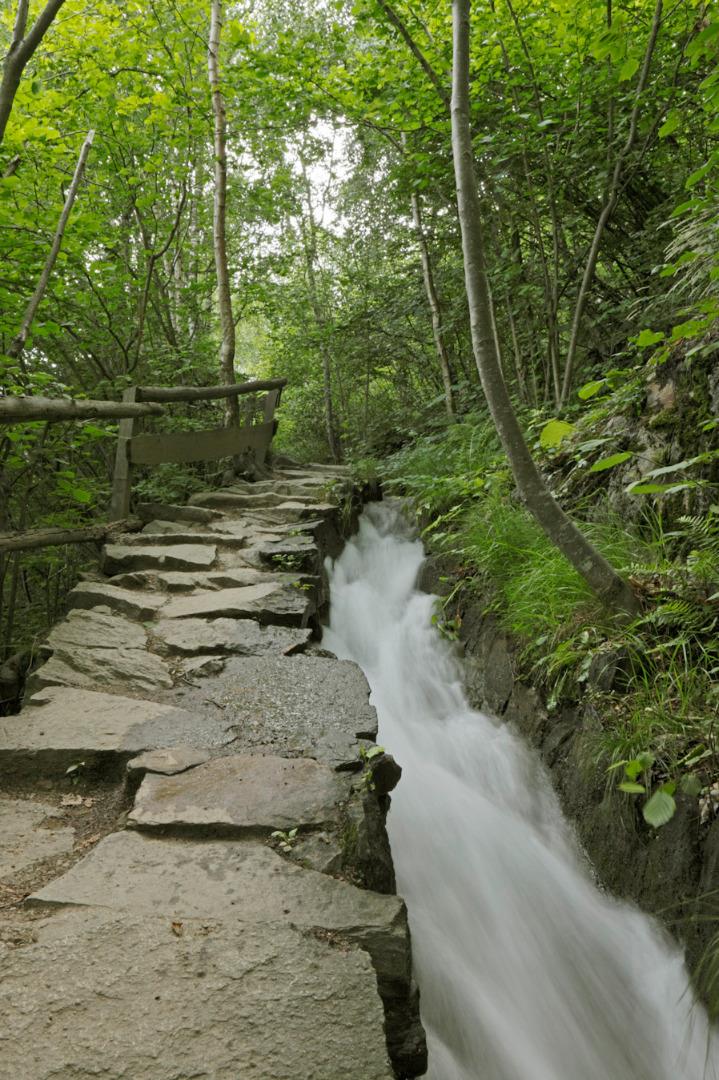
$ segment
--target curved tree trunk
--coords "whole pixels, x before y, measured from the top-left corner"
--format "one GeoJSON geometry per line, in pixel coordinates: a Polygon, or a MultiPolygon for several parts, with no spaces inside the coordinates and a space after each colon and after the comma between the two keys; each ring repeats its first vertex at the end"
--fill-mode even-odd
{"type": "Polygon", "coordinates": [[[487,277],[480,201],[474,167],[469,106],[470,0],[453,0],[453,49],[452,143],[467,293],[474,353],[488,405],[522,499],[550,540],[567,558],[604,604],[611,608],[630,613],[638,610],[638,602],[629,586],[563,511],[549,491],[526,444],[503,379],[492,326],[491,303],[487,277]]]}
{"type": "MultiPolygon", "coordinates": [[[[215,161],[214,212],[213,216],[214,254],[216,270],[221,331],[219,366],[220,381],[226,385],[235,384],[234,360],[236,347],[226,243],[226,200],[227,184],[226,117],[224,99],[220,84],[219,53],[223,15],[222,0],[212,0],[210,33],[208,51],[208,66],[214,118],[214,155],[215,161]]],[[[239,426],[239,406],[236,396],[226,400],[226,422],[228,426],[239,426]]]]}

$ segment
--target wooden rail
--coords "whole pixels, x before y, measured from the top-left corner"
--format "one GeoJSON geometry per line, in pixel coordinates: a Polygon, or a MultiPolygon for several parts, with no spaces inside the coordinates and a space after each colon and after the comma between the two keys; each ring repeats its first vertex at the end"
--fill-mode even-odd
{"type": "Polygon", "coordinates": [[[215,387],[131,387],[124,391],[121,402],[35,396],[0,397],[0,425],[39,421],[56,422],[93,419],[120,420],[110,511],[110,522],[76,529],[53,528],[0,534],[0,557],[7,553],[57,545],[100,541],[118,531],[131,531],[141,527],[141,521],[129,517],[133,465],[155,465],[166,462],[179,463],[214,460],[236,456],[251,449],[257,463],[262,465],[277,427],[275,415],[287,379],[269,379],[215,387]],[[136,419],[166,414],[165,404],[221,399],[235,396],[263,394],[246,413],[246,422],[238,428],[216,428],[190,432],[159,434],[135,433],[136,419]],[[261,415],[261,422],[252,422],[261,415]]]}
{"type": "Polygon", "coordinates": [[[215,387],[131,387],[123,393],[123,407],[141,403],[169,403],[213,400],[242,395],[255,395],[266,390],[263,400],[257,404],[262,406],[262,423],[252,423],[252,417],[248,415],[247,422],[239,427],[224,427],[191,432],[151,434],[135,434],[135,418],[130,415],[120,422],[110,512],[110,521],[126,519],[129,514],[133,465],[150,465],[215,460],[236,456],[250,450],[254,452],[256,462],[262,466],[277,426],[274,415],[287,379],[272,379],[215,387]]]}

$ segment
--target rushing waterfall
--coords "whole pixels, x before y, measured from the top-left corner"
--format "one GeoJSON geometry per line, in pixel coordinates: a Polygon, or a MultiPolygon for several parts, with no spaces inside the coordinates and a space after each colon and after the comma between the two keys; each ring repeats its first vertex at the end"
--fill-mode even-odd
{"type": "Polygon", "coordinates": [[[540,761],[507,726],[470,708],[463,694],[460,668],[453,649],[432,626],[433,598],[414,589],[423,554],[421,543],[411,538],[395,503],[371,505],[364,513],[358,534],[331,568],[331,621],[323,643],[340,656],[358,661],[368,677],[380,723],[380,741],[403,765],[403,777],[393,796],[388,823],[400,892],[407,900],[430,1053],[429,1078],[444,1080],[715,1080],[719,1054],[703,1013],[690,994],[683,959],[650,919],[631,906],[599,892],[567,826],[540,761]]]}

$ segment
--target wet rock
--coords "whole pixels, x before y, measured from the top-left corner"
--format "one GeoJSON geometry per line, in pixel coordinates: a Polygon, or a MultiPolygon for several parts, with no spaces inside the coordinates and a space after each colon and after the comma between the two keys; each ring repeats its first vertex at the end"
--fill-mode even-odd
{"type": "Polygon", "coordinates": [[[162,828],[204,833],[255,834],[304,826],[320,826],[337,817],[338,804],[347,794],[347,788],[330,768],[309,759],[292,759],[260,755],[236,755],[216,759],[180,776],[172,777],[147,776],[142,783],[129,819],[136,826],[143,829],[162,828]]]}
{"type": "Polygon", "coordinates": [[[368,762],[368,768],[371,775],[371,780],[377,796],[381,797],[386,795],[396,787],[402,775],[402,769],[391,754],[385,753],[373,755],[368,762]]]}
{"type": "Polygon", "coordinates": [[[189,746],[178,746],[164,749],[147,751],[131,759],[126,766],[128,774],[136,777],[148,773],[154,773],[170,776],[185,772],[208,761],[211,756],[209,752],[189,746]]]}
{"type": "Polygon", "coordinates": [[[128,571],[152,569],[165,570],[184,570],[209,569],[216,560],[216,548],[212,543],[204,545],[177,544],[163,547],[109,544],[104,547],[101,561],[102,569],[108,576],[128,571]]]}
{"type": "Polygon", "coordinates": [[[377,892],[392,894],[396,893],[396,882],[390,846],[386,828],[386,812],[389,800],[380,800],[375,793],[367,791],[356,791],[345,807],[341,832],[343,872],[353,881],[377,892]]]}
{"type": "Polygon", "coordinates": [[[384,1045],[382,1008],[371,963],[364,952],[334,949],[282,921],[275,923],[238,923],[239,908],[229,921],[162,917],[86,908],[61,912],[37,926],[36,941],[18,949],[1,946],[0,1024],[3,1031],[3,1071],[8,1076],[47,1080],[86,1076],[99,1067],[105,1080],[158,1080],[204,1076],[219,1080],[393,1080],[384,1045]]]}

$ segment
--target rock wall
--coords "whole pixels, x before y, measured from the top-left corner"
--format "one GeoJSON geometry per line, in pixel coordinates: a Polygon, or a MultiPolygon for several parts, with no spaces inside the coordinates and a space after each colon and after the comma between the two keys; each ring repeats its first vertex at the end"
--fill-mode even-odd
{"type": "MultiPolygon", "coordinates": [[[[719,817],[707,824],[700,824],[698,799],[678,794],[675,818],[659,830],[650,829],[642,819],[635,800],[620,793],[593,759],[594,734],[600,719],[588,700],[549,712],[539,689],[517,674],[516,646],[487,611],[487,598],[461,591],[456,598],[461,618],[460,639],[464,650],[467,694],[473,706],[511,723],[539,751],[566,811],[602,885],[619,897],[631,900],[659,921],[684,945],[690,970],[695,973],[710,939],[719,931],[719,817]]],[[[449,592],[453,584],[447,581],[448,568],[437,558],[428,559],[423,569],[419,587],[439,595],[449,592]]],[[[604,665],[590,672],[589,683],[610,690],[613,671],[604,665]]]]}

